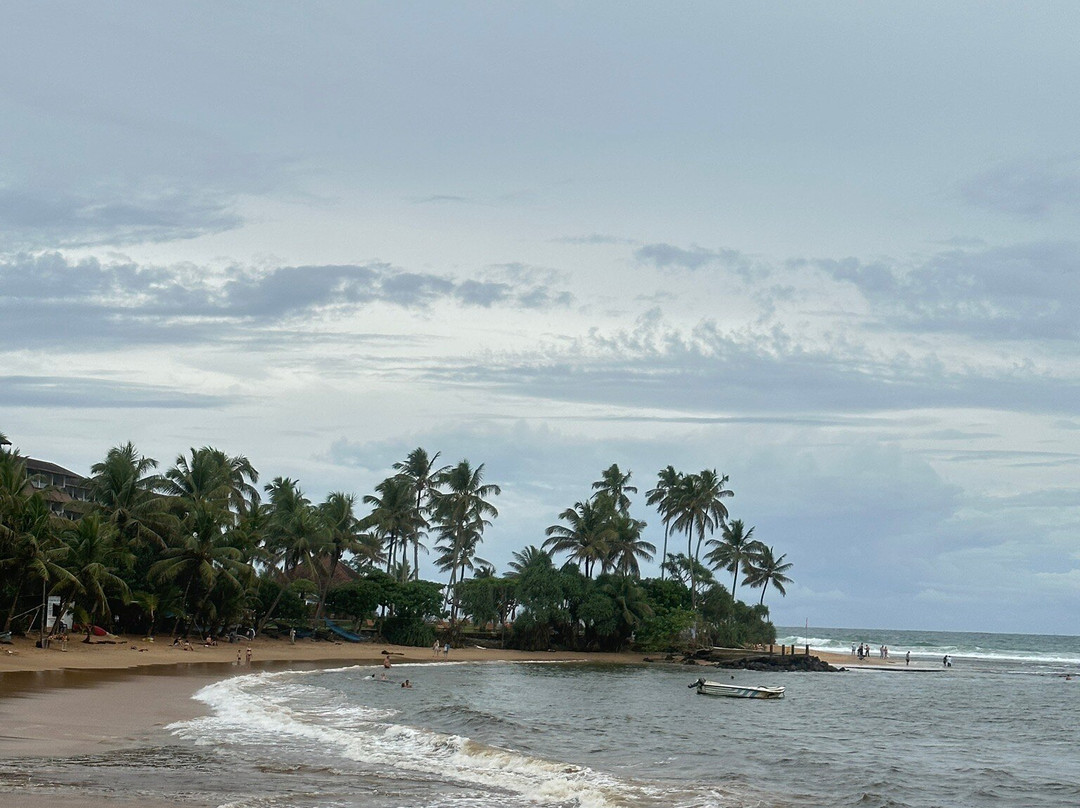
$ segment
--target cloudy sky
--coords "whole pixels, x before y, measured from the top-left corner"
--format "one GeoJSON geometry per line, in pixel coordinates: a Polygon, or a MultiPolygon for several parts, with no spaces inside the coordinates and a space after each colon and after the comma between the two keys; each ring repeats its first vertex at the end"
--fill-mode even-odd
{"type": "Polygon", "coordinates": [[[366,494],[415,446],[484,464],[501,512],[480,551],[500,568],[588,490],[603,468],[617,462],[641,489],[634,511],[659,546],[663,528],[642,497],[664,465],[729,474],[732,512],[795,565],[787,597],[767,596],[777,624],[1072,633],[1080,603],[1080,112],[1080,6],[1070,3],[411,3],[3,4],[0,49],[0,427],[23,452],[82,471],[127,439],[166,465],[191,445],[247,454],[265,477],[294,476],[315,500],[336,489],[366,494]]]}

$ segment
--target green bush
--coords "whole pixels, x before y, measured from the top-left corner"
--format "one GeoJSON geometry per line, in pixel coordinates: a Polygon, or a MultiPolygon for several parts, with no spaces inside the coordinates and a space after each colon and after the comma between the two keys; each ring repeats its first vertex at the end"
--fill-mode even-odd
{"type": "Polygon", "coordinates": [[[433,627],[419,618],[395,616],[386,618],[382,627],[382,635],[388,642],[396,645],[420,647],[429,647],[435,642],[435,632],[433,627]]]}

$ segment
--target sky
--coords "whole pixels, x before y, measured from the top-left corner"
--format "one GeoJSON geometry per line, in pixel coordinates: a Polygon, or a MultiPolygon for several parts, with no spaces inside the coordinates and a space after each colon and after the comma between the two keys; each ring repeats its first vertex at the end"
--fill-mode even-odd
{"type": "Polygon", "coordinates": [[[729,511],[793,564],[786,596],[765,595],[775,624],[1075,634],[1080,597],[1080,110],[1080,6],[1073,3],[391,3],[0,3],[0,428],[22,452],[85,473],[113,446],[130,440],[165,468],[190,447],[209,445],[250,458],[265,481],[292,476],[314,501],[337,489],[364,496],[418,445],[451,464],[466,458],[503,491],[479,552],[501,572],[616,462],[639,489],[631,508],[659,549],[664,526],[644,498],[664,466],[729,475],[729,511]]]}

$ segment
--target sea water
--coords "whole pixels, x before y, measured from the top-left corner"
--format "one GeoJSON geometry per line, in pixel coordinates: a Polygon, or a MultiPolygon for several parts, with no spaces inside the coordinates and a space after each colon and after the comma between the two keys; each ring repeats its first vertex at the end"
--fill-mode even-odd
{"type": "MultiPolygon", "coordinates": [[[[853,641],[892,646],[894,655],[921,641],[920,656],[902,670],[764,674],[669,665],[615,666],[574,663],[452,663],[393,666],[385,683],[371,667],[240,675],[206,687],[196,696],[208,706],[207,715],[170,726],[167,742],[126,751],[50,762],[43,773],[55,786],[234,808],[298,808],[426,806],[433,808],[668,806],[840,806],[914,808],[937,806],[1080,806],[1080,756],[1075,747],[1080,719],[1080,683],[1063,675],[1080,667],[1080,639],[928,634],[866,631],[853,641]],[[786,686],[786,700],[760,701],[700,696],[689,685],[703,673],[719,681],[786,686]],[[952,668],[941,667],[938,652],[955,656],[952,668]]],[[[853,640],[840,630],[789,631],[790,638],[818,640],[840,651],[853,640]]]]}

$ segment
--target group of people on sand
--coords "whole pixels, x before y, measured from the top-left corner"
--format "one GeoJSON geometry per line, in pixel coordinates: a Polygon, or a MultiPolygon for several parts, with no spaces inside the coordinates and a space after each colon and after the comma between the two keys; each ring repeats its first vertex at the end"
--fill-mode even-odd
{"type": "Polygon", "coordinates": [[[449,642],[442,645],[436,640],[433,644],[432,648],[434,657],[437,657],[441,652],[444,657],[448,657],[450,646],[449,642]]]}
{"type": "MultiPolygon", "coordinates": [[[[857,657],[860,661],[870,658],[871,654],[871,649],[869,645],[865,643],[857,645],[853,643],[851,649],[851,653],[853,657],[857,657]]],[[[883,644],[878,648],[878,655],[880,659],[887,660],[890,658],[890,650],[888,646],[883,644]]],[[[910,666],[911,660],[911,654],[910,650],[905,653],[905,664],[910,666]]]]}
{"type": "MultiPolygon", "coordinates": [[[[857,646],[852,643],[852,656],[857,656],[858,660],[868,659],[871,655],[871,649],[869,644],[863,643],[857,646]]],[[[889,650],[888,646],[883,644],[878,648],[878,656],[882,659],[889,659],[889,650]]]]}

